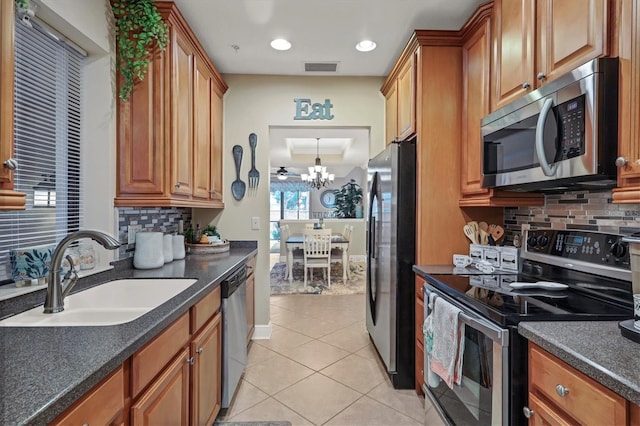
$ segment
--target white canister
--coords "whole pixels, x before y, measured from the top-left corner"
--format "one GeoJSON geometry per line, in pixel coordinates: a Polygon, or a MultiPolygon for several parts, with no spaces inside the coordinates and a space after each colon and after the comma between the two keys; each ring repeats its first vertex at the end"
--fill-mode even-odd
{"type": "Polygon", "coordinates": [[[183,259],[185,258],[185,254],[184,235],[173,235],[172,237],[173,259],[176,260],[183,259]]]}
{"type": "Polygon", "coordinates": [[[172,235],[168,234],[167,234],[163,236],[163,253],[164,263],[168,263],[173,261],[174,260],[173,251],[173,240],[172,235]]]}
{"type": "Polygon", "coordinates": [[[136,243],[134,255],[134,267],[138,269],[151,269],[160,267],[164,265],[163,242],[163,234],[160,232],[141,232],[136,234],[136,243]]]}

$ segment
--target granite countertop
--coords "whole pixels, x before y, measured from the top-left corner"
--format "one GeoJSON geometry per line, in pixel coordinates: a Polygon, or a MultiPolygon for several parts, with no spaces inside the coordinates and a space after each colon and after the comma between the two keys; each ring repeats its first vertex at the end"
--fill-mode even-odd
{"type": "Polygon", "coordinates": [[[634,403],[640,405],[640,344],[622,336],[617,321],[589,321],[587,322],[521,322],[518,327],[519,333],[531,341],[585,374],[634,403]]]}
{"type": "MultiPolygon", "coordinates": [[[[121,278],[192,278],[198,280],[193,285],[167,302],[132,322],[111,326],[75,327],[38,327],[0,328],[0,424],[6,425],[27,424],[45,424],[52,420],[171,323],[182,315],[206,293],[216,286],[239,265],[257,253],[257,243],[253,241],[231,242],[230,252],[207,255],[187,255],[185,259],[172,262],[161,268],[146,270],[134,270],[129,259],[126,265],[79,280],[76,286],[77,291],[111,280],[121,278]]],[[[10,300],[0,302],[0,319],[25,309],[44,302],[44,290],[10,300]]]]}

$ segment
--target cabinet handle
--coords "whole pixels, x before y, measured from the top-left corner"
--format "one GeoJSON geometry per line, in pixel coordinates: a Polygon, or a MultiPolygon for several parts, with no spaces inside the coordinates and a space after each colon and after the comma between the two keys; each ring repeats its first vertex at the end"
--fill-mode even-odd
{"type": "Polygon", "coordinates": [[[526,406],[524,407],[523,408],[523,413],[526,418],[529,419],[534,415],[534,411],[530,409],[526,406]]]}
{"type": "Polygon", "coordinates": [[[195,358],[193,357],[191,357],[186,360],[186,362],[190,365],[194,365],[195,361],[195,358]]]}
{"type": "Polygon", "coordinates": [[[627,165],[628,165],[628,161],[625,157],[619,156],[615,161],[615,165],[619,168],[623,167],[627,165]]]}
{"type": "Polygon", "coordinates": [[[560,384],[558,384],[555,389],[556,389],[557,394],[561,397],[565,397],[569,392],[569,389],[565,387],[560,384]]]}
{"type": "Polygon", "coordinates": [[[203,352],[203,348],[198,348],[195,352],[199,355],[203,352]]]}
{"type": "Polygon", "coordinates": [[[17,168],[18,164],[17,160],[13,158],[10,158],[5,161],[4,161],[3,165],[8,169],[10,170],[14,170],[17,168]]]}
{"type": "Polygon", "coordinates": [[[537,75],[537,79],[540,81],[546,80],[546,76],[543,72],[539,72],[537,75]]]}
{"type": "Polygon", "coordinates": [[[174,185],[176,189],[179,189],[180,187],[180,183],[177,183],[174,185]]]}
{"type": "Polygon", "coordinates": [[[528,82],[524,82],[522,85],[522,88],[526,90],[530,88],[531,86],[532,85],[528,82]]]}

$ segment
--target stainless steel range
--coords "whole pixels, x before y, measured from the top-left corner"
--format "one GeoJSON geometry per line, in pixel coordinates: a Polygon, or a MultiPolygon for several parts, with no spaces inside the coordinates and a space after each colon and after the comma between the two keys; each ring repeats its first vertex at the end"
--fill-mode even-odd
{"type": "Polygon", "coordinates": [[[619,320],[633,318],[631,277],[628,247],[619,235],[581,231],[555,230],[526,230],[525,237],[526,245],[521,250],[521,262],[517,273],[496,271],[490,274],[482,274],[471,268],[452,268],[444,274],[442,267],[415,266],[414,271],[425,279],[425,318],[430,312],[428,297],[440,297],[462,310],[460,321],[465,325],[462,382],[451,389],[442,381],[435,380],[425,359],[425,395],[432,400],[443,418],[452,424],[476,425],[499,424],[510,425],[527,424],[522,410],[527,404],[527,341],[517,333],[517,324],[522,321],[619,320]]]}

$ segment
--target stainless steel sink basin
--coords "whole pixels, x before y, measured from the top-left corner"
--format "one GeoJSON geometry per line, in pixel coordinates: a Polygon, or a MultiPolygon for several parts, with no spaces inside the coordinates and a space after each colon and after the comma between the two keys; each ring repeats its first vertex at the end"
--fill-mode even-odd
{"type": "Polygon", "coordinates": [[[65,310],[61,312],[52,314],[45,314],[40,306],[0,321],[0,327],[39,327],[72,326],[104,326],[120,324],[132,321],[155,308],[183,291],[197,281],[193,279],[123,279],[109,282],[68,296],[65,302],[65,310]]]}

